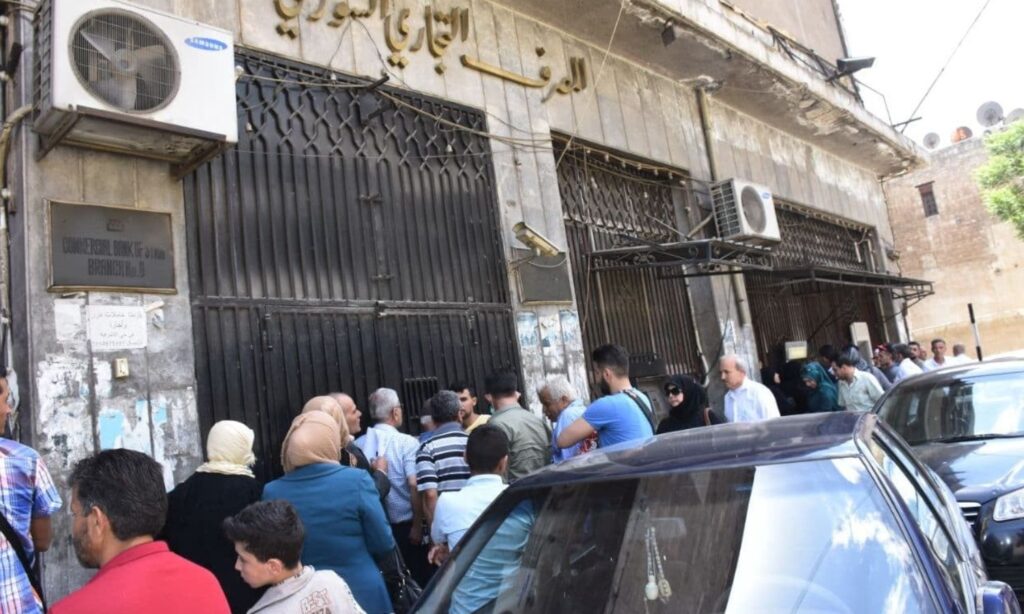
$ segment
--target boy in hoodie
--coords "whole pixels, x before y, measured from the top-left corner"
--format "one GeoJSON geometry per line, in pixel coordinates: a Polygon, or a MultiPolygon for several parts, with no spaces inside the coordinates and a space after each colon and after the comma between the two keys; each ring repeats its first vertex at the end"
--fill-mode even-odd
{"type": "Polygon", "coordinates": [[[237,557],[235,568],[241,573],[243,580],[253,588],[269,587],[257,603],[249,610],[248,614],[297,614],[309,612],[320,612],[334,614],[366,614],[354,598],[347,584],[332,570],[316,571],[312,566],[302,565],[300,561],[304,534],[304,527],[294,507],[285,500],[270,500],[251,504],[236,515],[224,520],[224,530],[228,539],[234,543],[237,557]]]}

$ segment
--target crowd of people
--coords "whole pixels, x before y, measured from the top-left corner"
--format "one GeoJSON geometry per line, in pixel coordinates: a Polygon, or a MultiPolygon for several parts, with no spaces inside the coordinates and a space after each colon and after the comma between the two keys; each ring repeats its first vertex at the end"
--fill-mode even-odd
{"type": "MultiPolygon", "coordinates": [[[[672,375],[661,386],[669,410],[663,419],[650,396],[632,385],[628,352],[617,344],[598,347],[590,356],[602,395],[587,406],[577,387],[560,375],[542,382],[537,391],[544,418],[523,407],[519,378],[512,372],[491,373],[484,382],[485,413],[473,385],[458,382],[432,396],[421,411],[419,438],[403,431],[408,421],[397,391],[381,387],[367,398],[371,427],[363,433],[362,413],[352,396],[338,392],[312,398],[301,409],[284,437],[281,455],[282,476],[262,485],[253,472],[255,434],[247,425],[226,419],[211,426],[206,443],[207,462],[167,494],[161,466],[148,455],[124,449],[106,450],[77,462],[70,474],[71,538],[81,565],[100,570],[85,586],[50,607],[55,614],[87,612],[401,612],[415,599],[415,586],[424,584],[506,485],[547,466],[602,448],[672,432],[730,422],[753,422],[795,413],[869,409],[892,384],[922,372],[967,361],[961,345],[947,358],[943,339],[935,339],[926,357],[917,343],[878,346],[870,363],[854,347],[823,346],[813,359],[762,368],[760,382],[749,376],[750,366],[741,356],[724,356],[717,366],[726,391],[721,407],[713,407],[702,383],[687,374],[672,375]]],[[[31,560],[53,542],[52,517],[64,504],[41,458],[30,448],[0,437],[0,523],[4,536],[0,553],[0,612],[40,613],[46,606],[31,560]]],[[[5,425],[9,412],[6,381],[0,377],[0,417],[5,425]]]]}

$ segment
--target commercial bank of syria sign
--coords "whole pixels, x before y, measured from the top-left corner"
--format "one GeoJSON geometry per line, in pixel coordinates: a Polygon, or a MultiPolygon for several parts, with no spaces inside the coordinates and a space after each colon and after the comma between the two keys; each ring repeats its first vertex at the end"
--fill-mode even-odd
{"type": "Polygon", "coordinates": [[[299,20],[305,20],[338,30],[340,36],[345,35],[341,29],[351,22],[359,21],[363,27],[381,27],[387,48],[386,61],[393,69],[402,70],[409,64],[409,54],[428,53],[435,61],[435,73],[444,74],[455,56],[463,68],[531,88],[542,89],[545,101],[556,95],[569,95],[587,88],[589,83],[588,68],[584,57],[570,57],[566,66],[554,66],[545,61],[546,49],[540,46],[534,48],[540,65],[535,74],[520,74],[482,60],[473,53],[459,53],[458,48],[469,39],[471,23],[469,8],[453,8],[447,11],[436,10],[428,4],[422,11],[399,7],[393,0],[370,0],[350,1],[328,0],[271,0],[280,19],[276,27],[281,36],[291,38],[299,37],[299,20]]]}
{"type": "Polygon", "coordinates": [[[170,214],[124,208],[55,202],[49,202],[50,238],[51,291],[86,290],[107,290],[170,293],[176,292],[175,281],[173,240],[170,214]]]}

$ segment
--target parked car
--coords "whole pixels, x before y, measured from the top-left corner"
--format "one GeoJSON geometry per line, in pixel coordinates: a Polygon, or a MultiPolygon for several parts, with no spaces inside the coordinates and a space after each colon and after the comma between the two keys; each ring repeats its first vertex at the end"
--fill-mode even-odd
{"type": "Polygon", "coordinates": [[[910,378],[893,387],[878,403],[874,409],[913,449],[917,456],[937,473],[953,492],[977,539],[989,576],[1007,582],[1020,598],[1024,598],[1024,360],[1007,359],[945,368],[910,378]]]}
{"type": "Polygon", "coordinates": [[[987,580],[977,549],[947,487],[913,457],[906,445],[872,414],[838,413],[788,417],[754,424],[729,424],[664,435],[591,453],[516,481],[482,515],[423,593],[415,611],[431,613],[638,612],[782,612],[846,614],[892,612],[1020,612],[1009,586],[987,580]]]}

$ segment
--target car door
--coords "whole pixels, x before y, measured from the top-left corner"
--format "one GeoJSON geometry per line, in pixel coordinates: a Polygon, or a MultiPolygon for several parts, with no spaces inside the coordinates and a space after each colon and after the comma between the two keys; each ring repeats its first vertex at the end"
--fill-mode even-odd
{"type": "Polygon", "coordinates": [[[887,478],[893,492],[905,507],[923,540],[928,555],[932,560],[939,584],[934,587],[939,591],[944,587],[952,601],[951,605],[957,612],[971,612],[975,610],[974,595],[977,590],[979,580],[971,552],[966,549],[960,525],[965,525],[961,516],[951,517],[949,505],[935,487],[932,477],[927,474],[925,469],[903,450],[896,440],[883,434],[875,433],[870,442],[870,456],[874,459],[883,475],[887,478]]]}

